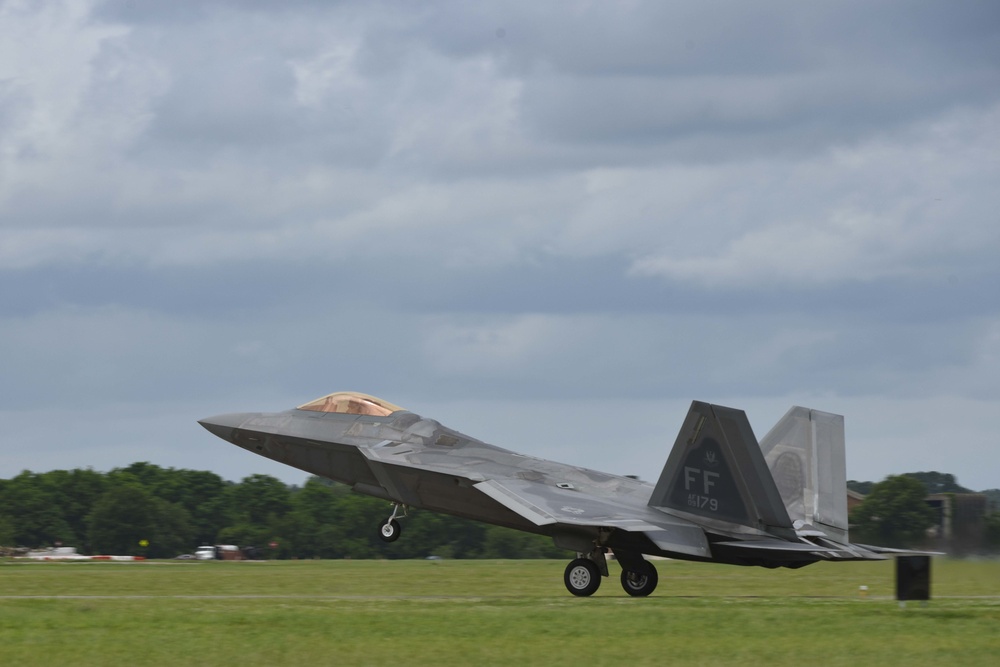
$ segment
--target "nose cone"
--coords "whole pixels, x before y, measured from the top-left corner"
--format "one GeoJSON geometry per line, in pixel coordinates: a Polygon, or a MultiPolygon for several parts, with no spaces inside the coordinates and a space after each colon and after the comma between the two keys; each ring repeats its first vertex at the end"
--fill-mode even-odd
{"type": "Polygon", "coordinates": [[[219,437],[230,442],[234,441],[232,437],[234,430],[238,428],[250,418],[254,415],[251,413],[230,413],[215,416],[199,420],[199,423],[210,432],[219,437]]]}

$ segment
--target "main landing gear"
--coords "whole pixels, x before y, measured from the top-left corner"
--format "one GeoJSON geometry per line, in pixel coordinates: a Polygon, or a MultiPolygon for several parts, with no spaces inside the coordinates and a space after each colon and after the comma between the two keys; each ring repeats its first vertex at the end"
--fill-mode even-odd
{"type": "Polygon", "coordinates": [[[630,596],[637,597],[644,597],[650,595],[655,589],[658,583],[658,575],[654,566],[646,561],[646,566],[640,568],[638,571],[634,570],[623,569],[621,575],[621,584],[623,588],[630,596]]]}
{"type": "MultiPolygon", "coordinates": [[[[593,595],[600,587],[602,576],[609,576],[604,549],[596,549],[587,555],[579,554],[577,558],[570,562],[564,573],[564,582],[567,589],[572,595],[583,597],[593,595]]],[[[656,588],[658,581],[658,575],[654,566],[640,556],[634,555],[617,554],[622,565],[621,584],[626,593],[634,597],[644,597],[650,595],[656,588]]]]}
{"type": "Polygon", "coordinates": [[[406,517],[406,506],[399,503],[393,503],[393,511],[389,518],[380,524],[379,529],[379,537],[385,542],[394,542],[401,536],[401,528],[400,523],[396,520],[397,514],[401,518],[406,517]],[[400,508],[402,511],[400,515],[400,508]]]}
{"type": "Polygon", "coordinates": [[[564,582],[569,592],[576,596],[589,596],[597,591],[601,583],[601,573],[597,564],[587,557],[580,557],[570,562],[564,573],[564,582]]]}

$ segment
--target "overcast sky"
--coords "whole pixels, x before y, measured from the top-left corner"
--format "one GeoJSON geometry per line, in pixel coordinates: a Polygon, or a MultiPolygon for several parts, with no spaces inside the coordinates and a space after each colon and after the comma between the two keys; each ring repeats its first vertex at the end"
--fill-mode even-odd
{"type": "Polygon", "coordinates": [[[655,481],[692,398],[745,409],[759,438],[794,404],[846,415],[848,477],[867,480],[919,469],[950,472],[975,490],[1000,486],[1000,8],[995,0],[952,2],[334,2],[0,0],[0,477],[81,466],[103,471],[137,461],[216,472],[230,481],[261,472],[300,484],[307,475],[255,456],[209,435],[195,420],[223,412],[284,410],[335,390],[371,393],[492,443],[539,456],[655,481]]]}

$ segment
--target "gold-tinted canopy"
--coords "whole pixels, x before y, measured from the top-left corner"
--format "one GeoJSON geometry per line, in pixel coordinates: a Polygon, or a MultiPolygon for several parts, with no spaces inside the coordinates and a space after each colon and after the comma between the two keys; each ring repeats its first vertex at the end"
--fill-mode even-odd
{"type": "Polygon", "coordinates": [[[322,412],[374,416],[388,416],[393,413],[405,409],[373,396],[357,392],[336,392],[299,406],[298,409],[303,410],[322,412]]]}

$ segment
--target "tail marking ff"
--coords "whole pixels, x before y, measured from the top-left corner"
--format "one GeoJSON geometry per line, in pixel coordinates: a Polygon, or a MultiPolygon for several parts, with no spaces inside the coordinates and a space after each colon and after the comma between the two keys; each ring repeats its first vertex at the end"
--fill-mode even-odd
{"type": "Polygon", "coordinates": [[[672,513],[692,515],[717,522],[720,527],[733,529],[748,528],[781,537],[794,539],[795,533],[781,496],[744,412],[736,409],[694,401],[691,406],[649,501],[650,506],[672,513]]]}

